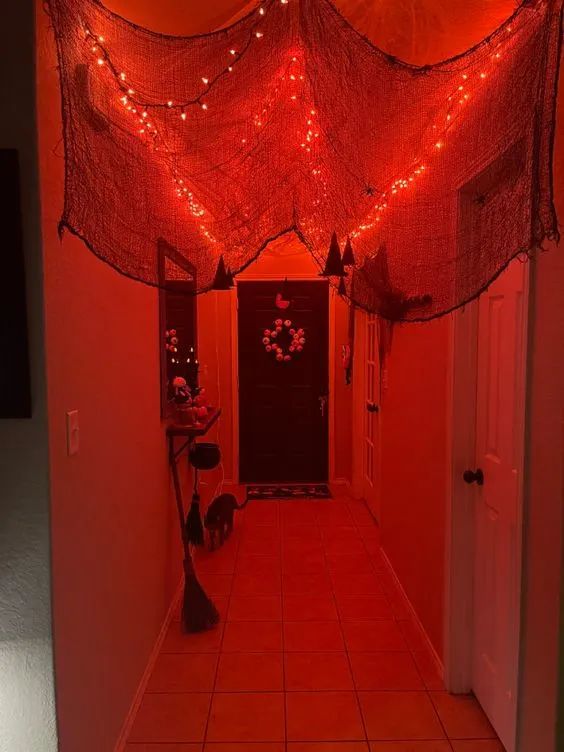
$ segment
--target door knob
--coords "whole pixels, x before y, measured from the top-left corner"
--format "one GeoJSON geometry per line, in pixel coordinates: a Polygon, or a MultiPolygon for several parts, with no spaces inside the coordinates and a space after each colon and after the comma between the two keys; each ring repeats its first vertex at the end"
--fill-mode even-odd
{"type": "Polygon", "coordinates": [[[476,483],[478,486],[482,486],[484,483],[484,475],[482,470],[479,468],[474,471],[470,470],[464,471],[463,476],[463,480],[468,484],[476,483]]]}

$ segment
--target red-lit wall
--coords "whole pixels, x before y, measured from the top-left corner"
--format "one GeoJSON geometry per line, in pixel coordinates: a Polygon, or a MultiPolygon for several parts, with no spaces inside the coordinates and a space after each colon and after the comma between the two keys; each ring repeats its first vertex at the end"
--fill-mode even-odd
{"type": "Polygon", "coordinates": [[[382,466],[381,509],[382,546],[405,590],[437,652],[441,655],[443,643],[443,618],[446,486],[446,405],[450,319],[446,318],[425,324],[399,326],[395,328],[391,355],[388,360],[381,415],[382,425],[382,466]]]}
{"type": "MultiPolygon", "coordinates": [[[[447,451],[447,387],[451,317],[426,324],[396,327],[382,402],[382,483],[381,506],[382,545],[437,653],[442,657],[443,643],[445,531],[447,451]]],[[[425,0],[421,4],[421,12],[410,18],[412,34],[408,32],[405,15],[409,5],[402,3],[381,7],[379,12],[384,15],[384,25],[371,27],[366,17],[366,28],[372,28],[376,42],[398,56],[416,63],[425,63],[443,59],[463,51],[487,34],[514,10],[515,4],[510,0],[486,3],[480,1],[448,4],[425,0]],[[393,28],[402,28],[401,34],[392,35],[393,28]]]]}

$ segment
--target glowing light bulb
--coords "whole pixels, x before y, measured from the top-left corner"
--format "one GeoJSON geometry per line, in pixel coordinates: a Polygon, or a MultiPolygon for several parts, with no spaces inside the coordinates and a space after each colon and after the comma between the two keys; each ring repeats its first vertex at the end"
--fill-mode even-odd
{"type": "Polygon", "coordinates": [[[436,142],[435,146],[437,149],[441,149],[443,146],[443,142],[439,141],[437,142],[436,142]]]}
{"type": "Polygon", "coordinates": [[[255,35],[258,38],[262,38],[264,36],[262,32],[257,31],[255,35]]]}
{"type": "Polygon", "coordinates": [[[185,112],[182,112],[181,114],[181,118],[184,122],[186,120],[187,116],[185,112]]]}
{"type": "Polygon", "coordinates": [[[167,105],[170,109],[173,105],[173,103],[170,99],[167,103],[167,105]]]}
{"type": "Polygon", "coordinates": [[[133,89],[131,88],[128,89],[128,94],[131,95],[133,95],[135,93],[133,89]]]}
{"type": "Polygon", "coordinates": [[[203,110],[207,110],[208,108],[207,104],[206,103],[202,103],[201,106],[203,110]]]}
{"type": "Polygon", "coordinates": [[[121,72],[120,75],[120,79],[123,81],[127,80],[126,79],[126,74],[123,72],[121,72]]]}
{"type": "Polygon", "coordinates": [[[237,53],[235,49],[231,49],[230,52],[231,55],[235,56],[237,53]]]}
{"type": "Polygon", "coordinates": [[[102,66],[104,63],[104,62],[103,58],[98,58],[97,61],[98,65],[102,66]]]}
{"type": "Polygon", "coordinates": [[[98,40],[101,44],[102,43],[106,40],[105,39],[102,35],[98,36],[98,40]]]}
{"type": "Polygon", "coordinates": [[[209,83],[209,79],[205,77],[201,77],[203,78],[201,79],[203,83],[207,85],[209,83]]]}
{"type": "Polygon", "coordinates": [[[262,6],[259,10],[259,14],[263,16],[264,16],[266,11],[265,10],[262,6]]]}

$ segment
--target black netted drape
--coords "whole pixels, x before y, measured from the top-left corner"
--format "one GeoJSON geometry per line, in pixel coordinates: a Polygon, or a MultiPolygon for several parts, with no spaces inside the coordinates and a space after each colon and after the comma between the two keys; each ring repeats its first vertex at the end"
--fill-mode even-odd
{"type": "Polygon", "coordinates": [[[199,37],[176,37],[153,33],[115,15],[94,0],[48,0],[59,53],[66,160],[65,203],[61,226],[79,235],[96,254],[125,274],[152,285],[159,285],[157,245],[163,239],[196,268],[199,292],[211,288],[220,255],[235,274],[249,264],[275,236],[294,231],[322,266],[334,231],[343,249],[349,237],[355,258],[341,281],[341,292],[364,308],[395,320],[427,319],[450,310],[477,295],[513,257],[558,236],[552,197],[551,160],[561,24],[561,0],[524,1],[504,25],[467,53],[430,67],[414,67],[386,55],[353,29],[328,0],[265,0],[232,27],[199,37]]]}

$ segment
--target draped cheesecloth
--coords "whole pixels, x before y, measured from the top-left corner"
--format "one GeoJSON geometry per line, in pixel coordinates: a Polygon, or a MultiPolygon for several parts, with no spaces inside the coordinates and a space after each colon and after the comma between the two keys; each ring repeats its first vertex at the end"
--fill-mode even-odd
{"type": "Polygon", "coordinates": [[[66,164],[65,202],[61,225],[81,237],[93,252],[128,276],[153,285],[160,285],[158,247],[164,240],[196,270],[197,291],[210,290],[221,254],[235,275],[256,258],[272,239],[294,231],[323,268],[333,231],[343,248],[349,236],[356,260],[344,279],[347,296],[356,304],[392,320],[421,320],[440,315],[474,298],[516,255],[526,253],[559,235],[552,199],[552,153],[561,28],[561,0],[524,1],[506,23],[468,52],[438,64],[417,68],[387,55],[358,33],[328,0],[266,0],[229,28],[192,38],[157,34],[125,20],[94,0],[48,0],[59,53],[66,164]]]}

